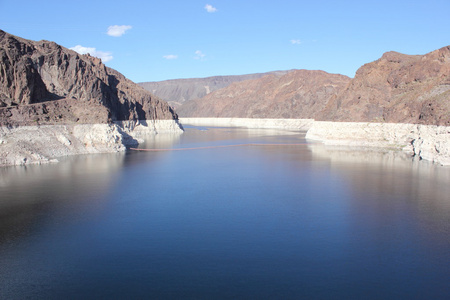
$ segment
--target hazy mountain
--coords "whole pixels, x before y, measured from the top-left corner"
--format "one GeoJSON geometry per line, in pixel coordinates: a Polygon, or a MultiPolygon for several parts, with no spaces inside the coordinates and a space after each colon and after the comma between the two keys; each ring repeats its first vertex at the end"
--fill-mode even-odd
{"type": "Polygon", "coordinates": [[[344,89],[351,79],[347,76],[336,74],[331,74],[323,71],[295,70],[282,76],[268,75],[261,78],[234,83],[227,87],[216,91],[200,99],[187,102],[177,109],[178,113],[184,117],[233,117],[256,118],[311,118],[325,107],[329,99],[344,89]]]}
{"type": "Polygon", "coordinates": [[[271,73],[276,76],[282,76],[290,71],[274,71],[274,72],[250,74],[244,75],[217,76],[202,78],[181,79],[177,79],[155,82],[143,82],[138,84],[148,91],[170,103],[173,107],[178,107],[186,101],[201,98],[210,93],[219,89],[226,87],[232,83],[252,79],[260,78],[271,73]]]}

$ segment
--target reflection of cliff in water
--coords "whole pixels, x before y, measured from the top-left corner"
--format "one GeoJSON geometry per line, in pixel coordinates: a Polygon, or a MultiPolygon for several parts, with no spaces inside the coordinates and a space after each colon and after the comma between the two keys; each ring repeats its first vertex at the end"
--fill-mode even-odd
{"type": "Polygon", "coordinates": [[[148,148],[153,149],[161,149],[172,148],[173,146],[174,145],[179,143],[180,139],[183,134],[182,132],[175,132],[171,133],[170,132],[166,133],[153,135],[149,135],[145,136],[145,141],[139,144],[139,148],[144,148],[144,149],[148,148]]]}
{"type": "Polygon", "coordinates": [[[396,228],[395,221],[407,210],[413,210],[412,214],[418,219],[417,223],[422,225],[418,229],[427,237],[427,231],[445,233],[450,231],[450,224],[447,219],[450,212],[450,203],[447,198],[450,193],[450,168],[434,164],[430,162],[416,159],[405,152],[382,149],[357,149],[348,147],[330,146],[319,144],[311,144],[307,146],[311,151],[316,163],[326,163],[329,167],[331,172],[339,173],[340,178],[343,178],[351,197],[347,197],[351,202],[348,207],[353,213],[375,218],[383,218],[382,222],[374,219],[374,222],[384,223],[388,226],[392,225],[392,235],[401,234],[401,228],[396,228]]]}
{"type": "Polygon", "coordinates": [[[314,157],[327,160],[332,164],[345,164],[343,163],[378,165],[381,167],[389,166],[399,168],[404,168],[411,169],[411,162],[415,163],[413,157],[409,154],[405,152],[387,149],[386,148],[366,147],[344,146],[339,146],[325,145],[321,143],[311,143],[307,146],[312,152],[314,157]]]}
{"type": "Polygon", "coordinates": [[[86,215],[102,208],[104,203],[108,199],[103,195],[116,183],[117,177],[116,172],[122,167],[124,156],[123,152],[113,154],[100,154],[75,156],[62,159],[60,163],[47,165],[35,165],[0,168],[0,192],[1,196],[0,207],[0,243],[25,235],[27,231],[37,228],[36,224],[40,223],[45,224],[46,220],[39,218],[43,216],[54,216],[58,218],[62,218],[62,222],[71,221],[66,218],[79,214],[86,215]]]}
{"type": "Polygon", "coordinates": [[[311,151],[314,158],[319,161],[327,161],[334,167],[340,166],[344,168],[345,166],[353,168],[359,166],[359,168],[365,167],[380,170],[388,170],[396,172],[402,172],[410,174],[412,176],[434,181],[444,184],[450,182],[450,168],[419,159],[406,152],[382,148],[370,147],[354,147],[325,145],[321,143],[309,143],[308,147],[311,151]]]}

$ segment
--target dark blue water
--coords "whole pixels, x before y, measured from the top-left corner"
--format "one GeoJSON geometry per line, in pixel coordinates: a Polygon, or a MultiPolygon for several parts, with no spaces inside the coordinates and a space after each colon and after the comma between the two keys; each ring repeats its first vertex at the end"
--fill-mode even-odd
{"type": "MultiPolygon", "coordinates": [[[[0,299],[244,299],[450,299],[450,169],[387,152],[350,151],[313,144],[287,146],[248,146],[164,152],[131,152],[124,154],[81,156],[65,159],[58,164],[0,169],[0,299]]],[[[261,130],[211,128],[207,130],[188,128],[182,136],[157,137],[142,147],[183,148],[250,143],[305,143],[304,134],[261,130]]]]}

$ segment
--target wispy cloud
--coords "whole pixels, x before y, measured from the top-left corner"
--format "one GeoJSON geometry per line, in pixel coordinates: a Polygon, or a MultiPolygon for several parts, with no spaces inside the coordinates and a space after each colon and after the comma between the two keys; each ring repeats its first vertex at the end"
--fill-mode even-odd
{"type": "Polygon", "coordinates": [[[208,13],[213,13],[218,11],[217,8],[216,8],[209,4],[206,4],[204,8],[205,8],[208,13]]]}
{"type": "Polygon", "coordinates": [[[162,57],[168,60],[173,60],[178,58],[178,55],[168,54],[170,55],[165,55],[162,57]]]}
{"type": "Polygon", "coordinates": [[[125,34],[127,30],[131,29],[133,27],[129,25],[113,25],[108,27],[107,33],[109,36],[118,37],[119,37],[125,34]]]}
{"type": "Polygon", "coordinates": [[[99,51],[92,47],[85,47],[80,45],[76,45],[76,46],[70,48],[70,49],[75,51],[80,54],[89,54],[92,56],[94,56],[99,58],[103,61],[101,62],[107,62],[113,59],[112,53],[110,52],[99,51]]]}
{"type": "Polygon", "coordinates": [[[291,44],[297,45],[301,44],[301,40],[297,39],[292,39],[291,41],[290,39],[291,44]]]}
{"type": "Polygon", "coordinates": [[[196,51],[195,52],[194,60],[195,59],[201,60],[202,59],[206,56],[202,51],[198,50],[196,51]]]}

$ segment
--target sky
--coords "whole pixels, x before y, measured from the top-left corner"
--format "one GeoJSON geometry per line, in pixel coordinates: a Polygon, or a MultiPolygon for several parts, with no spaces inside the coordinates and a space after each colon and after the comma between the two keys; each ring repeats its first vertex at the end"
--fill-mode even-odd
{"type": "Polygon", "coordinates": [[[50,40],[83,54],[87,53],[100,57],[107,66],[115,69],[136,82],[159,81],[170,79],[206,77],[220,75],[236,75],[295,69],[322,70],[331,73],[338,73],[353,77],[358,68],[381,57],[384,52],[395,51],[407,54],[423,54],[450,45],[450,0],[425,0],[421,1],[385,0],[372,1],[290,0],[267,1],[261,0],[220,0],[96,1],[26,0],[20,1],[0,0],[0,29],[17,36],[32,40],[50,40]]]}

